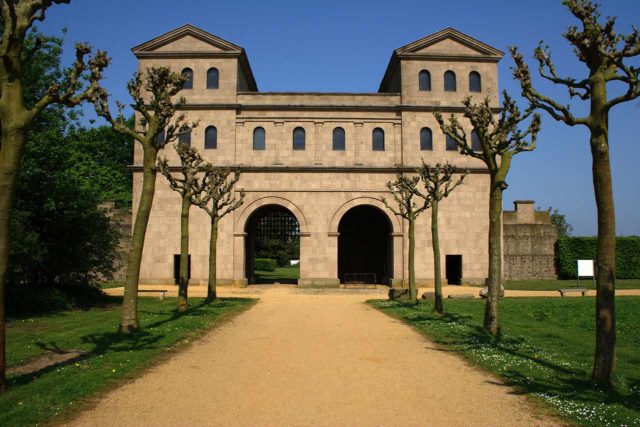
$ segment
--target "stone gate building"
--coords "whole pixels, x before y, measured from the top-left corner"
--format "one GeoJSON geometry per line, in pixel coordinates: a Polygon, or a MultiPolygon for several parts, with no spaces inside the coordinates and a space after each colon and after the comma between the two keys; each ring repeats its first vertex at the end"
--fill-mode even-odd
{"type": "MultiPolygon", "coordinates": [[[[464,184],[440,205],[440,235],[443,271],[451,282],[482,282],[487,274],[488,195],[489,177],[482,161],[461,155],[440,130],[432,114],[435,110],[461,116],[463,99],[471,94],[477,101],[489,96],[494,107],[498,108],[498,84],[497,65],[504,53],[450,27],[394,50],[377,93],[259,92],[245,49],[188,24],[133,48],[141,70],[154,65],[163,65],[191,76],[183,91],[188,103],[184,108],[188,120],[200,120],[189,141],[211,163],[239,168],[242,176],[237,186],[246,192],[245,205],[221,221],[218,244],[218,283],[241,286],[251,282],[255,221],[269,212],[284,211],[293,215],[300,226],[300,286],[337,286],[348,273],[372,273],[378,283],[401,285],[406,277],[407,224],[389,211],[379,199],[388,195],[385,184],[399,172],[412,173],[423,158],[427,163],[446,162],[471,170],[464,184]]],[[[161,175],[149,224],[141,272],[141,283],[173,283],[174,255],[179,253],[180,196],[171,190],[161,175]]],[[[207,282],[209,220],[196,206],[191,211],[191,242],[192,284],[207,282]]],[[[416,223],[416,282],[427,285],[434,279],[429,214],[424,213],[416,223]]],[[[136,146],[134,161],[134,210],[137,206],[142,177],[140,146],[136,146]]],[[[164,153],[174,165],[179,164],[176,153],[168,147],[164,153]]]]}

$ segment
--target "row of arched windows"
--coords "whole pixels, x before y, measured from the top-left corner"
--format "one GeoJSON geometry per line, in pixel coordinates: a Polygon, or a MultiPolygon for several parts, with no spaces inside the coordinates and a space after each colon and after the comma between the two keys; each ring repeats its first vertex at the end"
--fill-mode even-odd
{"type": "MultiPolygon", "coordinates": [[[[345,132],[342,127],[337,127],[333,129],[332,142],[332,149],[335,151],[344,151],[346,148],[346,141],[345,132]]],[[[306,133],[304,128],[300,127],[296,127],[293,131],[292,138],[292,150],[305,150],[306,142],[306,133]]],[[[420,151],[433,151],[433,134],[430,128],[424,126],[420,131],[420,151]]],[[[253,150],[266,150],[266,132],[264,128],[260,127],[256,127],[253,132],[253,150]]],[[[375,128],[372,132],[372,151],[385,151],[385,137],[384,130],[380,128],[375,128]]],[[[204,149],[217,149],[217,128],[214,126],[208,126],[205,130],[204,149]]],[[[482,147],[476,132],[472,131],[471,136],[472,150],[477,151],[482,151],[482,147]]],[[[458,147],[456,141],[448,135],[446,137],[446,151],[458,151],[458,147]]],[[[191,132],[179,134],[179,143],[189,145],[191,144],[191,132]]],[[[164,141],[164,132],[157,137],[159,141],[164,141]]]]}
{"type": "MultiPolygon", "coordinates": [[[[332,142],[332,149],[335,151],[344,151],[346,148],[346,141],[345,132],[342,127],[337,127],[333,129],[332,142]]],[[[293,131],[292,138],[292,150],[305,150],[306,142],[306,133],[304,128],[300,127],[296,127],[293,131]]],[[[429,151],[433,150],[433,134],[430,128],[424,126],[420,131],[420,151],[429,151]]],[[[253,132],[253,150],[266,150],[266,132],[264,128],[260,127],[256,127],[253,132]]],[[[385,137],[384,130],[380,128],[375,128],[372,132],[372,151],[385,151],[385,137]]],[[[205,138],[204,149],[217,149],[217,128],[214,126],[208,126],[205,130],[205,138]]],[[[476,132],[472,131],[471,135],[472,149],[475,151],[482,151],[482,147],[476,132]]],[[[458,147],[456,141],[447,135],[446,138],[446,151],[458,151],[458,147]]],[[[179,143],[189,145],[191,144],[191,132],[179,134],[179,143]]],[[[164,140],[164,132],[158,136],[158,140],[164,140]]]]}
{"type": "MultiPolygon", "coordinates": [[[[208,70],[206,76],[206,89],[219,89],[219,73],[218,69],[213,67],[208,70]]],[[[189,68],[182,69],[182,74],[186,79],[183,85],[183,89],[193,89],[194,75],[193,70],[189,68]]]]}
{"type": "MultiPolygon", "coordinates": [[[[443,79],[444,91],[449,92],[453,92],[457,91],[456,75],[453,71],[449,70],[444,73],[443,79]]],[[[431,91],[431,73],[427,70],[421,70],[418,77],[419,89],[421,91],[431,91]]],[[[470,72],[468,77],[469,81],[469,92],[481,92],[481,77],[479,73],[475,71],[470,72]]]]}

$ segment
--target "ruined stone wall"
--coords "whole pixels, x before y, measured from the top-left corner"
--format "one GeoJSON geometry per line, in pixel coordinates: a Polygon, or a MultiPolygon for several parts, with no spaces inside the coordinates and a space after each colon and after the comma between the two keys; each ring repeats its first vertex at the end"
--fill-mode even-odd
{"type": "Polygon", "coordinates": [[[516,211],[504,211],[503,235],[504,255],[504,278],[509,279],[556,279],[555,262],[555,243],[557,239],[557,230],[551,223],[548,212],[533,212],[533,202],[518,202],[516,204],[516,211]]]}

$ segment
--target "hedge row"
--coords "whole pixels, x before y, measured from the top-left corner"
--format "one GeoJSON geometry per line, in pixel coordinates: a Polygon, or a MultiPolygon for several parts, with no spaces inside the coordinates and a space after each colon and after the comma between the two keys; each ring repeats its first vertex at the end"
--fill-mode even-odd
{"type": "MultiPolygon", "coordinates": [[[[556,258],[558,277],[564,279],[574,279],[577,275],[577,260],[582,259],[586,260],[591,259],[595,260],[597,239],[594,237],[563,237],[558,239],[556,246],[556,258]]],[[[632,236],[630,237],[618,237],[616,244],[616,276],[620,279],[625,279],[640,278],[640,236],[632,236]]]]}
{"type": "Polygon", "coordinates": [[[273,259],[263,258],[255,258],[255,264],[254,266],[255,270],[266,271],[275,271],[275,270],[278,265],[277,266],[277,261],[273,259]]]}

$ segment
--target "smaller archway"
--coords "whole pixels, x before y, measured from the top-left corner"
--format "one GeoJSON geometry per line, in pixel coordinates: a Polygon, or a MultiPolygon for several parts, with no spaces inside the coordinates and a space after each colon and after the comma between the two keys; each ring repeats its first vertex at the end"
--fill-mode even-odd
{"type": "Polygon", "coordinates": [[[338,227],[338,276],[341,283],[362,283],[389,284],[393,273],[393,256],[392,225],[387,215],[377,207],[369,205],[358,205],[348,210],[341,218],[338,227]]]}
{"type": "Polygon", "coordinates": [[[288,209],[283,206],[275,204],[268,204],[258,208],[252,212],[245,224],[245,273],[249,284],[260,284],[279,283],[296,284],[300,276],[300,225],[295,215],[288,209]]]}

